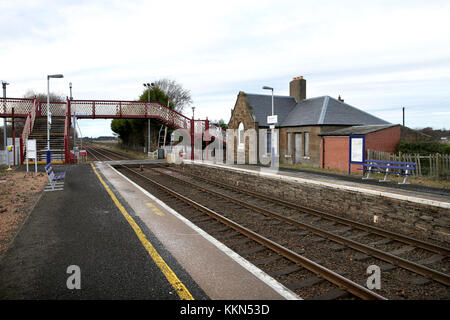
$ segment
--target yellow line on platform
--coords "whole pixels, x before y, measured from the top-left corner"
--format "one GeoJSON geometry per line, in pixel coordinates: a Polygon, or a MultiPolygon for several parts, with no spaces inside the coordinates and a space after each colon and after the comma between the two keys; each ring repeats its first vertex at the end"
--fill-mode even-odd
{"type": "MultiPolygon", "coordinates": [[[[51,163],[54,164],[63,164],[66,162],[62,161],[56,161],[52,160],[51,163]]],[[[45,164],[48,162],[44,161],[38,161],[37,164],[45,164]]],[[[34,161],[30,161],[29,163],[30,165],[33,164],[34,166],[34,161]]],[[[23,163],[26,164],[26,162],[23,163]]]]}
{"type": "Polygon", "coordinates": [[[151,208],[154,213],[160,216],[164,216],[166,215],[162,212],[154,205],[150,202],[147,202],[146,205],[147,206],[151,208]]]}
{"type": "Polygon", "coordinates": [[[128,213],[108,186],[97,171],[92,163],[91,164],[94,172],[110,196],[117,207],[123,215],[130,225],[138,237],[142,244],[164,275],[174,289],[182,300],[194,300],[193,296],[192,296],[188,290],[172,270],[166,263],[153,246],[148,240],[142,230],[128,213]]]}

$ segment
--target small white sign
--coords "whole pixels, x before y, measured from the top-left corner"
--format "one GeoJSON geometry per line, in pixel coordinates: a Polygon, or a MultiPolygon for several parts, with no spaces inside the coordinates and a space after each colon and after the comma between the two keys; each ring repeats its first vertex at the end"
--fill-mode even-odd
{"type": "Polygon", "coordinates": [[[36,144],[36,140],[27,140],[27,158],[30,159],[35,159],[37,158],[36,151],[37,151],[36,144]]]}
{"type": "Polygon", "coordinates": [[[34,159],[35,167],[35,172],[37,172],[37,153],[36,140],[34,139],[29,139],[31,140],[27,140],[26,147],[26,161],[27,173],[29,170],[29,159],[34,159]]]}
{"type": "Polygon", "coordinates": [[[269,125],[272,124],[276,124],[278,121],[277,115],[272,115],[267,117],[267,122],[269,125]]]}

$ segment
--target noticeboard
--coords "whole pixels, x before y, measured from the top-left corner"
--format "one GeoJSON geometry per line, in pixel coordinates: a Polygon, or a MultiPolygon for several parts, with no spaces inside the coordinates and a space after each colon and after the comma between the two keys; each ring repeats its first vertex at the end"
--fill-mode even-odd
{"type": "Polygon", "coordinates": [[[36,140],[27,140],[27,144],[26,155],[28,159],[36,159],[37,157],[37,151],[36,144],[36,140]]]}
{"type": "Polygon", "coordinates": [[[357,136],[350,136],[349,139],[349,155],[348,172],[350,175],[351,171],[351,164],[363,164],[365,160],[365,137],[364,135],[361,135],[357,136]]]}
{"type": "Polygon", "coordinates": [[[362,163],[364,160],[364,138],[362,137],[351,137],[350,140],[350,162],[353,163],[362,163]]]}

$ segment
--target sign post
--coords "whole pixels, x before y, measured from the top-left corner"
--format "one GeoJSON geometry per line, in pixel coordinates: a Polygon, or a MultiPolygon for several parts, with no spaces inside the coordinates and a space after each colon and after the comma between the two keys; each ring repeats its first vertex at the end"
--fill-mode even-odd
{"type": "Polygon", "coordinates": [[[278,119],[277,115],[273,115],[267,116],[267,122],[270,126],[271,132],[271,167],[274,168],[275,166],[275,143],[275,125],[278,121],[278,119]]]}

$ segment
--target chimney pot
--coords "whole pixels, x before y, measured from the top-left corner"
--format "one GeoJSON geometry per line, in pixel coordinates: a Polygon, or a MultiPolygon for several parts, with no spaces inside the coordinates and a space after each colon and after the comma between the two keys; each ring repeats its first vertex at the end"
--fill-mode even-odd
{"type": "Polygon", "coordinates": [[[299,103],[303,100],[306,99],[306,80],[302,77],[304,76],[300,76],[293,78],[293,79],[289,84],[289,95],[295,98],[298,104],[299,103]]]}

